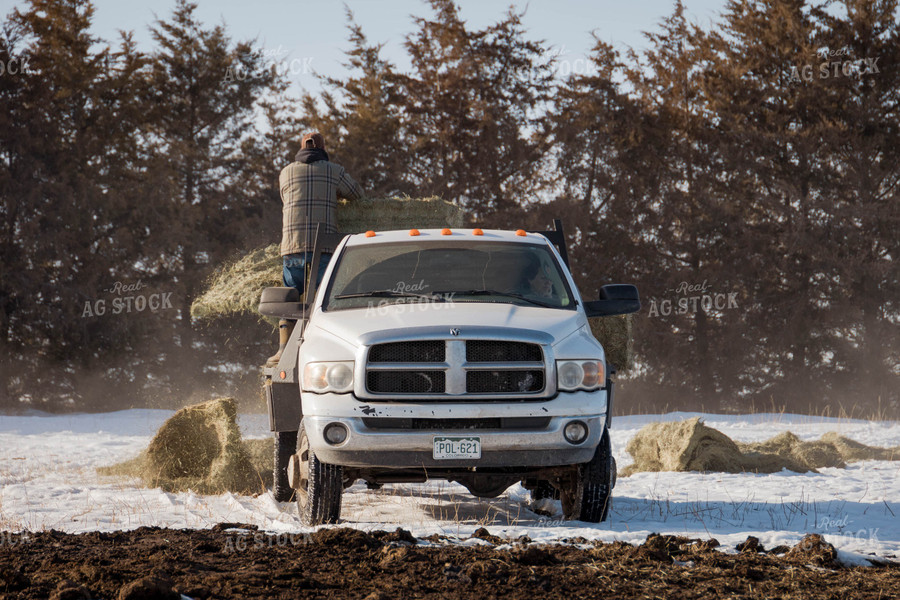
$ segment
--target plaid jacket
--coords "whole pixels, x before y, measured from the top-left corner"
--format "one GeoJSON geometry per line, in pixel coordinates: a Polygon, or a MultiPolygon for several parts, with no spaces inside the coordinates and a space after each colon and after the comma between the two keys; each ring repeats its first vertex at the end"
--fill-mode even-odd
{"type": "MultiPolygon", "coordinates": [[[[281,248],[281,255],[299,253],[312,250],[314,246],[316,226],[321,223],[323,233],[336,233],[335,211],[337,197],[345,198],[352,201],[364,198],[363,190],[340,165],[324,160],[311,163],[293,162],[281,171],[279,179],[280,192],[283,204],[283,224],[281,248]]],[[[326,251],[335,249],[326,247],[326,251]]]]}

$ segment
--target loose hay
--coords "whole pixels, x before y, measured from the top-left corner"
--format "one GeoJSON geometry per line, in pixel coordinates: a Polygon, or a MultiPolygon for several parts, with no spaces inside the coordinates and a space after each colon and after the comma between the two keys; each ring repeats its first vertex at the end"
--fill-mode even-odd
{"type": "MultiPolygon", "coordinates": [[[[282,285],[282,268],[280,252],[280,245],[276,243],[253,251],[237,260],[224,264],[215,271],[209,281],[205,292],[191,303],[191,317],[207,319],[244,313],[255,315],[262,290],[267,287],[282,285]]],[[[465,215],[459,207],[438,197],[422,198],[399,197],[386,199],[339,203],[337,213],[338,229],[343,232],[357,233],[369,230],[383,231],[416,227],[420,228],[461,227],[465,222],[465,215]]]]}
{"type": "Polygon", "coordinates": [[[900,446],[889,448],[885,448],[869,446],[839,435],[835,432],[827,432],[821,436],[821,442],[827,442],[833,445],[841,455],[845,461],[850,462],[866,460],[885,460],[889,461],[900,460],[900,446]]]}
{"type": "Polygon", "coordinates": [[[228,491],[243,494],[261,493],[271,482],[272,458],[272,444],[270,440],[255,440],[249,445],[243,441],[236,420],[236,406],[233,398],[223,398],[184,408],[178,411],[161,426],[146,449],[136,459],[98,470],[101,475],[136,476],[148,487],[159,487],[170,492],[191,490],[203,494],[216,494],[228,491]],[[264,458],[267,449],[268,459],[264,458]]]}
{"type": "Polygon", "coordinates": [[[589,322],[592,334],[602,345],[606,353],[607,361],[613,363],[621,373],[632,368],[633,364],[633,314],[619,316],[591,318],[589,322]]]}
{"type": "Polygon", "coordinates": [[[191,304],[191,317],[209,319],[222,316],[256,312],[262,291],[267,287],[282,285],[282,271],[279,243],[266,247],[256,249],[238,260],[224,264],[214,272],[203,294],[191,304]]]}
{"type": "Polygon", "coordinates": [[[757,453],[765,455],[776,455],[794,460],[801,465],[807,465],[811,471],[818,468],[833,467],[843,468],[847,466],[841,454],[834,445],[824,441],[817,441],[803,442],[794,434],[790,432],[784,432],[766,441],[758,443],[743,443],[738,445],[742,451],[748,453],[757,453]]]}
{"type": "Polygon", "coordinates": [[[800,473],[813,472],[820,468],[833,467],[845,467],[847,462],[862,460],[900,460],[900,448],[878,448],[864,445],[831,432],[824,434],[820,440],[805,442],[792,433],[784,432],[764,442],[756,443],[736,443],[723,433],[707,426],[697,417],[685,421],[672,423],[651,423],[642,428],[629,442],[626,449],[636,461],[620,471],[620,475],[626,476],[639,472],[678,471],[710,471],[734,473],[746,472],[771,473],[786,469],[800,473]]]}

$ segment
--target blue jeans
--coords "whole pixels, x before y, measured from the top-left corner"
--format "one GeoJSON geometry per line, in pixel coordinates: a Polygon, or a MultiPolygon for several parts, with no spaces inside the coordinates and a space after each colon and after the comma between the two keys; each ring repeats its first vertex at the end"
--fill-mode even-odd
{"type": "MultiPolygon", "coordinates": [[[[302,296],[305,288],[306,270],[307,264],[311,264],[313,257],[313,252],[310,251],[301,253],[285,255],[283,257],[283,282],[286,287],[293,287],[297,289],[302,296]]],[[[331,257],[332,253],[321,253],[320,260],[316,282],[316,289],[321,282],[331,257]]]]}

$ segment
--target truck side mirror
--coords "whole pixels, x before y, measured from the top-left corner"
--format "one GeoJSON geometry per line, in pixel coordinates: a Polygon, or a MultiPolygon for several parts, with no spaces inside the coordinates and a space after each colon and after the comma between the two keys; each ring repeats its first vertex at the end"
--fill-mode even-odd
{"type": "Polygon", "coordinates": [[[268,287],[263,290],[258,308],[258,312],[264,316],[294,320],[302,318],[308,307],[300,301],[300,295],[297,289],[292,287],[268,287]]]}
{"type": "Polygon", "coordinates": [[[637,287],[629,284],[609,284],[601,287],[600,294],[600,300],[583,303],[587,317],[597,317],[629,314],[639,311],[641,306],[637,287]]]}

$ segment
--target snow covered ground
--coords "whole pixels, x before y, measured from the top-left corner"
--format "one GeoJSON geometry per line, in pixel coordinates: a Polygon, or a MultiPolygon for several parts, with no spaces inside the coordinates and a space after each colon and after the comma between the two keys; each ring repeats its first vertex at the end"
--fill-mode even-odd
{"type": "MultiPolygon", "coordinates": [[[[599,525],[562,521],[557,501],[557,516],[543,517],[528,510],[528,492],[517,485],[495,500],[478,500],[457,484],[391,485],[375,492],[358,483],[345,493],[341,524],[366,530],[403,528],[420,537],[436,533],[464,538],[483,525],[493,534],[513,539],[525,534],[535,541],[555,542],[574,537],[641,542],[652,531],[720,541],[728,549],[753,534],[767,547],[796,544],[805,533],[820,533],[849,560],[861,554],[900,558],[900,462],[869,461],[803,475],[785,471],[773,474],[642,473],[618,480],[610,521],[599,525]]],[[[0,530],[60,530],[68,532],[131,529],[144,525],[180,528],[205,528],[222,521],[251,523],[274,533],[305,533],[292,504],[275,502],[271,494],[249,497],[232,495],[202,496],[191,493],[170,493],[137,487],[132,480],[100,478],[94,469],[130,458],[143,449],[171,411],[132,410],[96,415],[0,417],[0,530]]],[[[900,424],[779,414],[733,416],[672,413],[615,418],[611,442],[620,468],[631,462],[625,444],[645,423],[702,416],[707,424],[742,442],[762,441],[788,429],[804,440],[816,439],[828,430],[874,446],[900,445],[900,424]]],[[[269,436],[265,415],[242,415],[239,422],[246,438],[269,436]]]]}

